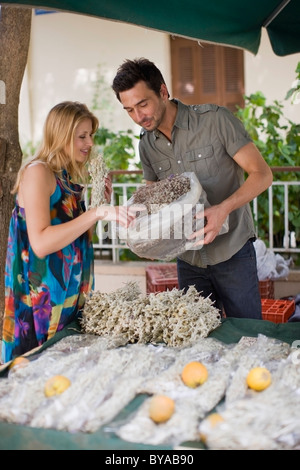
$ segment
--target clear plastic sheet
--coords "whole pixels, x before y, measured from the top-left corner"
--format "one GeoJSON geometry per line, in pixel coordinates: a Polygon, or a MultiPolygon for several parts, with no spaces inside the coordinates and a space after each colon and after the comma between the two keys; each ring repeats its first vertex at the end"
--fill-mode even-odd
{"type": "Polygon", "coordinates": [[[242,398],[220,405],[217,409],[222,421],[213,426],[208,418],[200,422],[199,431],[205,437],[206,445],[212,450],[300,450],[300,371],[299,364],[295,364],[290,356],[278,362],[274,362],[272,378],[272,383],[264,392],[247,391],[242,398]]]}
{"type": "Polygon", "coordinates": [[[189,347],[174,348],[161,345],[130,344],[116,349],[111,339],[85,334],[66,337],[47,349],[23,368],[12,369],[7,378],[0,379],[0,420],[40,428],[48,428],[73,432],[94,432],[102,425],[105,432],[116,434],[126,441],[153,445],[168,444],[175,446],[189,440],[200,441],[200,433],[206,434],[206,443],[210,449],[300,449],[300,373],[298,361],[293,360],[292,349],[288,344],[260,335],[253,341],[241,341],[237,344],[227,345],[212,338],[202,338],[189,347]],[[148,397],[132,414],[122,414],[123,418],[119,420],[118,413],[128,407],[134,398],[143,394],[152,395],[157,393],[168,395],[175,400],[175,411],[169,421],[157,425],[148,417],[149,403],[148,397]],[[183,366],[193,360],[201,361],[209,371],[208,380],[201,386],[195,389],[184,386],[180,377],[183,366]],[[262,392],[253,392],[245,387],[245,379],[249,368],[255,366],[266,366],[272,373],[272,385],[262,392]],[[48,378],[58,374],[66,376],[71,382],[71,386],[61,395],[48,398],[44,396],[44,386],[48,378]],[[222,415],[223,422],[214,427],[208,426],[206,415],[216,409],[222,415]]]}
{"type": "Polygon", "coordinates": [[[150,393],[166,394],[175,400],[175,412],[167,422],[156,425],[149,417],[149,398],[125,423],[121,423],[116,433],[124,439],[151,444],[170,443],[174,445],[187,440],[199,440],[201,434],[206,436],[206,443],[210,449],[271,449],[282,448],[289,449],[300,448],[299,419],[299,369],[289,358],[290,348],[288,344],[259,335],[256,341],[242,341],[238,344],[220,351],[215,357],[207,357],[203,351],[191,355],[190,360],[197,358],[205,364],[209,372],[209,378],[202,386],[195,389],[187,389],[181,382],[179,377],[184,361],[184,350],[178,357],[175,363],[154,382],[144,384],[143,391],[150,393]],[[263,392],[254,392],[247,389],[246,378],[249,368],[263,364],[271,370],[273,378],[273,385],[263,392]],[[212,427],[206,417],[212,411],[218,406],[225,423],[212,427]],[[281,417],[275,416],[278,409],[281,417]],[[230,396],[227,401],[228,392],[230,396]]]}
{"type": "MultiPolygon", "coordinates": [[[[163,345],[156,346],[135,344],[116,348],[110,338],[101,338],[97,336],[83,334],[83,335],[67,337],[46,350],[36,359],[31,361],[26,367],[11,369],[7,378],[0,380],[0,420],[8,422],[40,428],[48,428],[73,432],[94,432],[101,426],[108,423],[142,391],[144,382],[154,380],[174,363],[181,348],[170,348],[163,345]],[[63,375],[71,381],[71,385],[63,394],[47,398],[44,393],[44,387],[47,380],[56,375],[63,375]]],[[[216,354],[217,349],[222,350],[222,345],[215,340],[208,343],[206,347],[207,355],[216,354]]]]}

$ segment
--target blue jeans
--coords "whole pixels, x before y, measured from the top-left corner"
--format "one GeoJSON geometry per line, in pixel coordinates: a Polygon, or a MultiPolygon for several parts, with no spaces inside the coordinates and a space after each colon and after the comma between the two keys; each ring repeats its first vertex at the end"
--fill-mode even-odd
{"type": "Polygon", "coordinates": [[[193,266],[179,259],[177,261],[178,278],[179,288],[187,290],[189,286],[194,285],[197,290],[204,297],[210,296],[211,300],[214,301],[214,306],[222,312],[224,310],[226,317],[262,319],[261,299],[259,289],[259,282],[257,274],[256,253],[253,244],[253,240],[248,240],[244,246],[230,259],[215,265],[211,265],[204,268],[193,266]]]}

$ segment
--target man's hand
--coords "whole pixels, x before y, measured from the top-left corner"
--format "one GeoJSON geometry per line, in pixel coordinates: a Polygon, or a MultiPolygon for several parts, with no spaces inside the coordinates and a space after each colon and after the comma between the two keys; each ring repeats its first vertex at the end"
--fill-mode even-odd
{"type": "Polygon", "coordinates": [[[197,213],[196,212],[195,219],[204,219],[204,223],[202,228],[192,234],[189,238],[190,240],[197,239],[195,246],[208,244],[212,242],[220,232],[228,214],[222,207],[221,205],[215,205],[197,213]]]}

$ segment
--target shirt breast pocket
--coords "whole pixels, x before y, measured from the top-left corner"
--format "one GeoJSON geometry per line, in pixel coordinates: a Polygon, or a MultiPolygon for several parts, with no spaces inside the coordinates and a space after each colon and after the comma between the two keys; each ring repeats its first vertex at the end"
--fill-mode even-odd
{"type": "Polygon", "coordinates": [[[189,170],[194,172],[199,175],[200,180],[204,180],[214,176],[218,171],[218,166],[214,154],[213,145],[207,146],[191,150],[186,153],[186,159],[189,166],[189,170]]]}
{"type": "Polygon", "coordinates": [[[168,160],[163,160],[161,161],[152,163],[152,165],[153,169],[157,176],[159,180],[165,179],[167,177],[171,174],[171,162],[168,160]]]}

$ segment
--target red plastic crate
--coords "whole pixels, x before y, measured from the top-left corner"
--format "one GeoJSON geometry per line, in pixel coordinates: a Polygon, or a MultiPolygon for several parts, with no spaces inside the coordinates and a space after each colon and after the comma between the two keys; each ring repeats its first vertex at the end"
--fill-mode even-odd
{"type": "Polygon", "coordinates": [[[260,295],[262,299],[274,299],[274,281],[268,279],[268,280],[259,281],[259,285],[260,295]]]}
{"type": "Polygon", "coordinates": [[[295,300],[280,300],[262,299],[262,314],[263,320],[267,320],[276,323],[284,323],[288,321],[288,320],[295,310],[295,300]]]}
{"type": "MultiPolygon", "coordinates": [[[[178,288],[177,267],[176,263],[166,263],[162,264],[149,265],[146,269],[146,283],[147,293],[157,292],[161,292],[167,290],[171,290],[174,288],[178,288]]],[[[270,280],[264,280],[259,282],[260,295],[262,299],[274,299],[274,281],[270,280]]]]}
{"type": "MultiPolygon", "coordinates": [[[[171,290],[178,287],[177,267],[176,263],[166,263],[162,264],[149,265],[146,269],[146,285],[147,293],[157,292],[161,292],[167,290],[171,290]]],[[[260,295],[262,299],[274,299],[274,281],[270,280],[264,280],[259,282],[260,295]]]]}
{"type": "Polygon", "coordinates": [[[160,292],[168,290],[172,290],[174,288],[178,288],[177,265],[176,263],[164,263],[166,264],[149,265],[146,269],[146,288],[147,294],[155,292],[160,292]]]}

